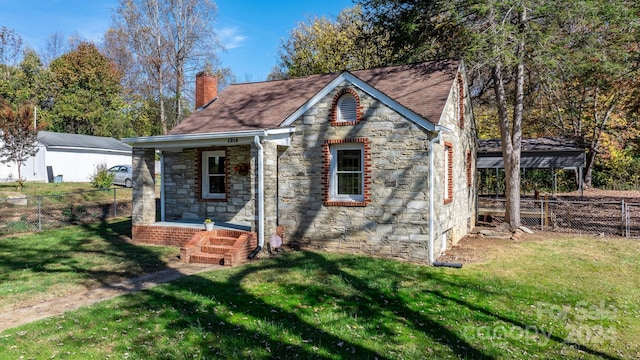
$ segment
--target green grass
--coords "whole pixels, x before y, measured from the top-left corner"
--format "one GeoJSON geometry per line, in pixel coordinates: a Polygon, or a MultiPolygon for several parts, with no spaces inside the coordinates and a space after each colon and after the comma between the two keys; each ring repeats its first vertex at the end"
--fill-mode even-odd
{"type": "MultiPolygon", "coordinates": [[[[60,201],[74,202],[83,201],[113,201],[113,190],[99,190],[93,187],[91,183],[80,183],[74,182],[64,183],[54,183],[26,182],[20,192],[27,197],[69,194],[64,196],[60,196],[60,201]]],[[[0,183],[0,200],[10,195],[15,195],[18,191],[17,182],[12,182],[8,183],[0,183]]],[[[112,188],[116,188],[117,200],[131,200],[131,189],[126,188],[114,185],[112,188]]]]}
{"type": "MultiPolygon", "coordinates": [[[[191,276],[141,292],[124,296],[59,316],[5,331],[0,334],[0,359],[126,359],[522,359],[627,359],[640,357],[640,288],[640,245],[639,241],[572,236],[560,236],[552,240],[486,243],[485,262],[466,265],[461,269],[435,268],[389,260],[350,255],[298,252],[254,262],[248,265],[191,276]]],[[[17,265],[9,270],[9,276],[19,276],[21,269],[17,265]]],[[[81,236],[68,242],[84,242],[81,236]]],[[[51,261],[46,268],[52,269],[57,262],[51,261]]]]}
{"type": "Polygon", "coordinates": [[[176,249],[169,247],[147,246],[137,246],[127,242],[130,234],[131,222],[125,219],[118,219],[108,222],[99,222],[81,226],[69,227],[54,231],[46,231],[34,234],[0,238],[0,296],[0,310],[23,303],[35,303],[60,296],[66,293],[81,291],[166,268],[166,263],[180,252],[176,249]]]}

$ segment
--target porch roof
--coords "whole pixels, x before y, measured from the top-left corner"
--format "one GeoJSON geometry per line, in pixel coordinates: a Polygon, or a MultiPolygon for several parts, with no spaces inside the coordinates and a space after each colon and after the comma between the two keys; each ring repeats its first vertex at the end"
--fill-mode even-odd
{"type": "Polygon", "coordinates": [[[172,150],[176,151],[181,149],[188,148],[214,146],[230,146],[251,144],[256,136],[279,142],[280,145],[288,146],[290,141],[290,134],[296,129],[287,127],[279,129],[265,130],[233,131],[226,132],[206,133],[171,135],[164,135],[122,139],[123,142],[135,144],[137,148],[154,148],[160,150],[172,150]]]}

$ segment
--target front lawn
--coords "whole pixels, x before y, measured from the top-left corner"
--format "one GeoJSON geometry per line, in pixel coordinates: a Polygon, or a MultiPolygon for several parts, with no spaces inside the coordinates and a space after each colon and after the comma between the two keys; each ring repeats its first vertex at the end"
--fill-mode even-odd
{"type": "MultiPolygon", "coordinates": [[[[308,252],[296,252],[254,262],[249,265],[194,275],[138,293],[124,296],[59,316],[5,331],[0,334],[0,359],[111,359],[460,359],[621,359],[640,358],[640,316],[640,243],[636,240],[554,235],[554,239],[517,241],[497,240],[482,254],[485,261],[466,265],[461,269],[437,268],[369,257],[308,252]]],[[[9,270],[9,275],[22,270],[17,266],[9,270]]]]}
{"type": "Polygon", "coordinates": [[[101,222],[26,235],[6,237],[0,238],[0,310],[38,303],[68,294],[83,291],[167,268],[166,264],[180,253],[177,248],[153,246],[137,246],[127,242],[130,238],[131,220],[121,218],[106,222],[101,222]]]}

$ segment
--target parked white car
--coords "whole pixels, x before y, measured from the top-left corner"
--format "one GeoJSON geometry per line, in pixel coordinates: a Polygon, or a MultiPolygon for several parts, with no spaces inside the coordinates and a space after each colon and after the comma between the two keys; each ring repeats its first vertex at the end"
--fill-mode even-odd
{"type": "Polygon", "coordinates": [[[111,167],[108,171],[114,174],[113,184],[120,185],[130,188],[132,187],[132,167],[129,165],[118,165],[111,167]]]}

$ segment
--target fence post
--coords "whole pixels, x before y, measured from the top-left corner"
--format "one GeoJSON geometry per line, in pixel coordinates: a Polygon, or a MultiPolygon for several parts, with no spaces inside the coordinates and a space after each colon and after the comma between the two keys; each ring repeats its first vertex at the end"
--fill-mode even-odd
{"type": "Polygon", "coordinates": [[[621,228],[621,235],[624,236],[625,236],[626,229],[627,223],[626,225],[625,206],[625,202],[623,198],[621,201],[621,223],[622,221],[621,228]]]}
{"type": "Polygon", "coordinates": [[[114,195],[113,200],[114,198],[113,205],[113,214],[114,218],[117,217],[117,207],[116,194],[117,190],[114,186],[113,189],[113,193],[114,195]]]}
{"type": "Polygon", "coordinates": [[[625,205],[625,237],[628,238],[630,237],[630,216],[629,209],[628,205],[625,205]]]}
{"type": "Polygon", "coordinates": [[[38,198],[38,231],[42,231],[41,222],[42,222],[41,205],[42,201],[42,197],[40,195],[38,198]]]}
{"type": "Polygon", "coordinates": [[[541,219],[540,217],[541,223],[541,231],[544,231],[545,211],[544,213],[544,200],[541,199],[540,201],[541,219]]]}

